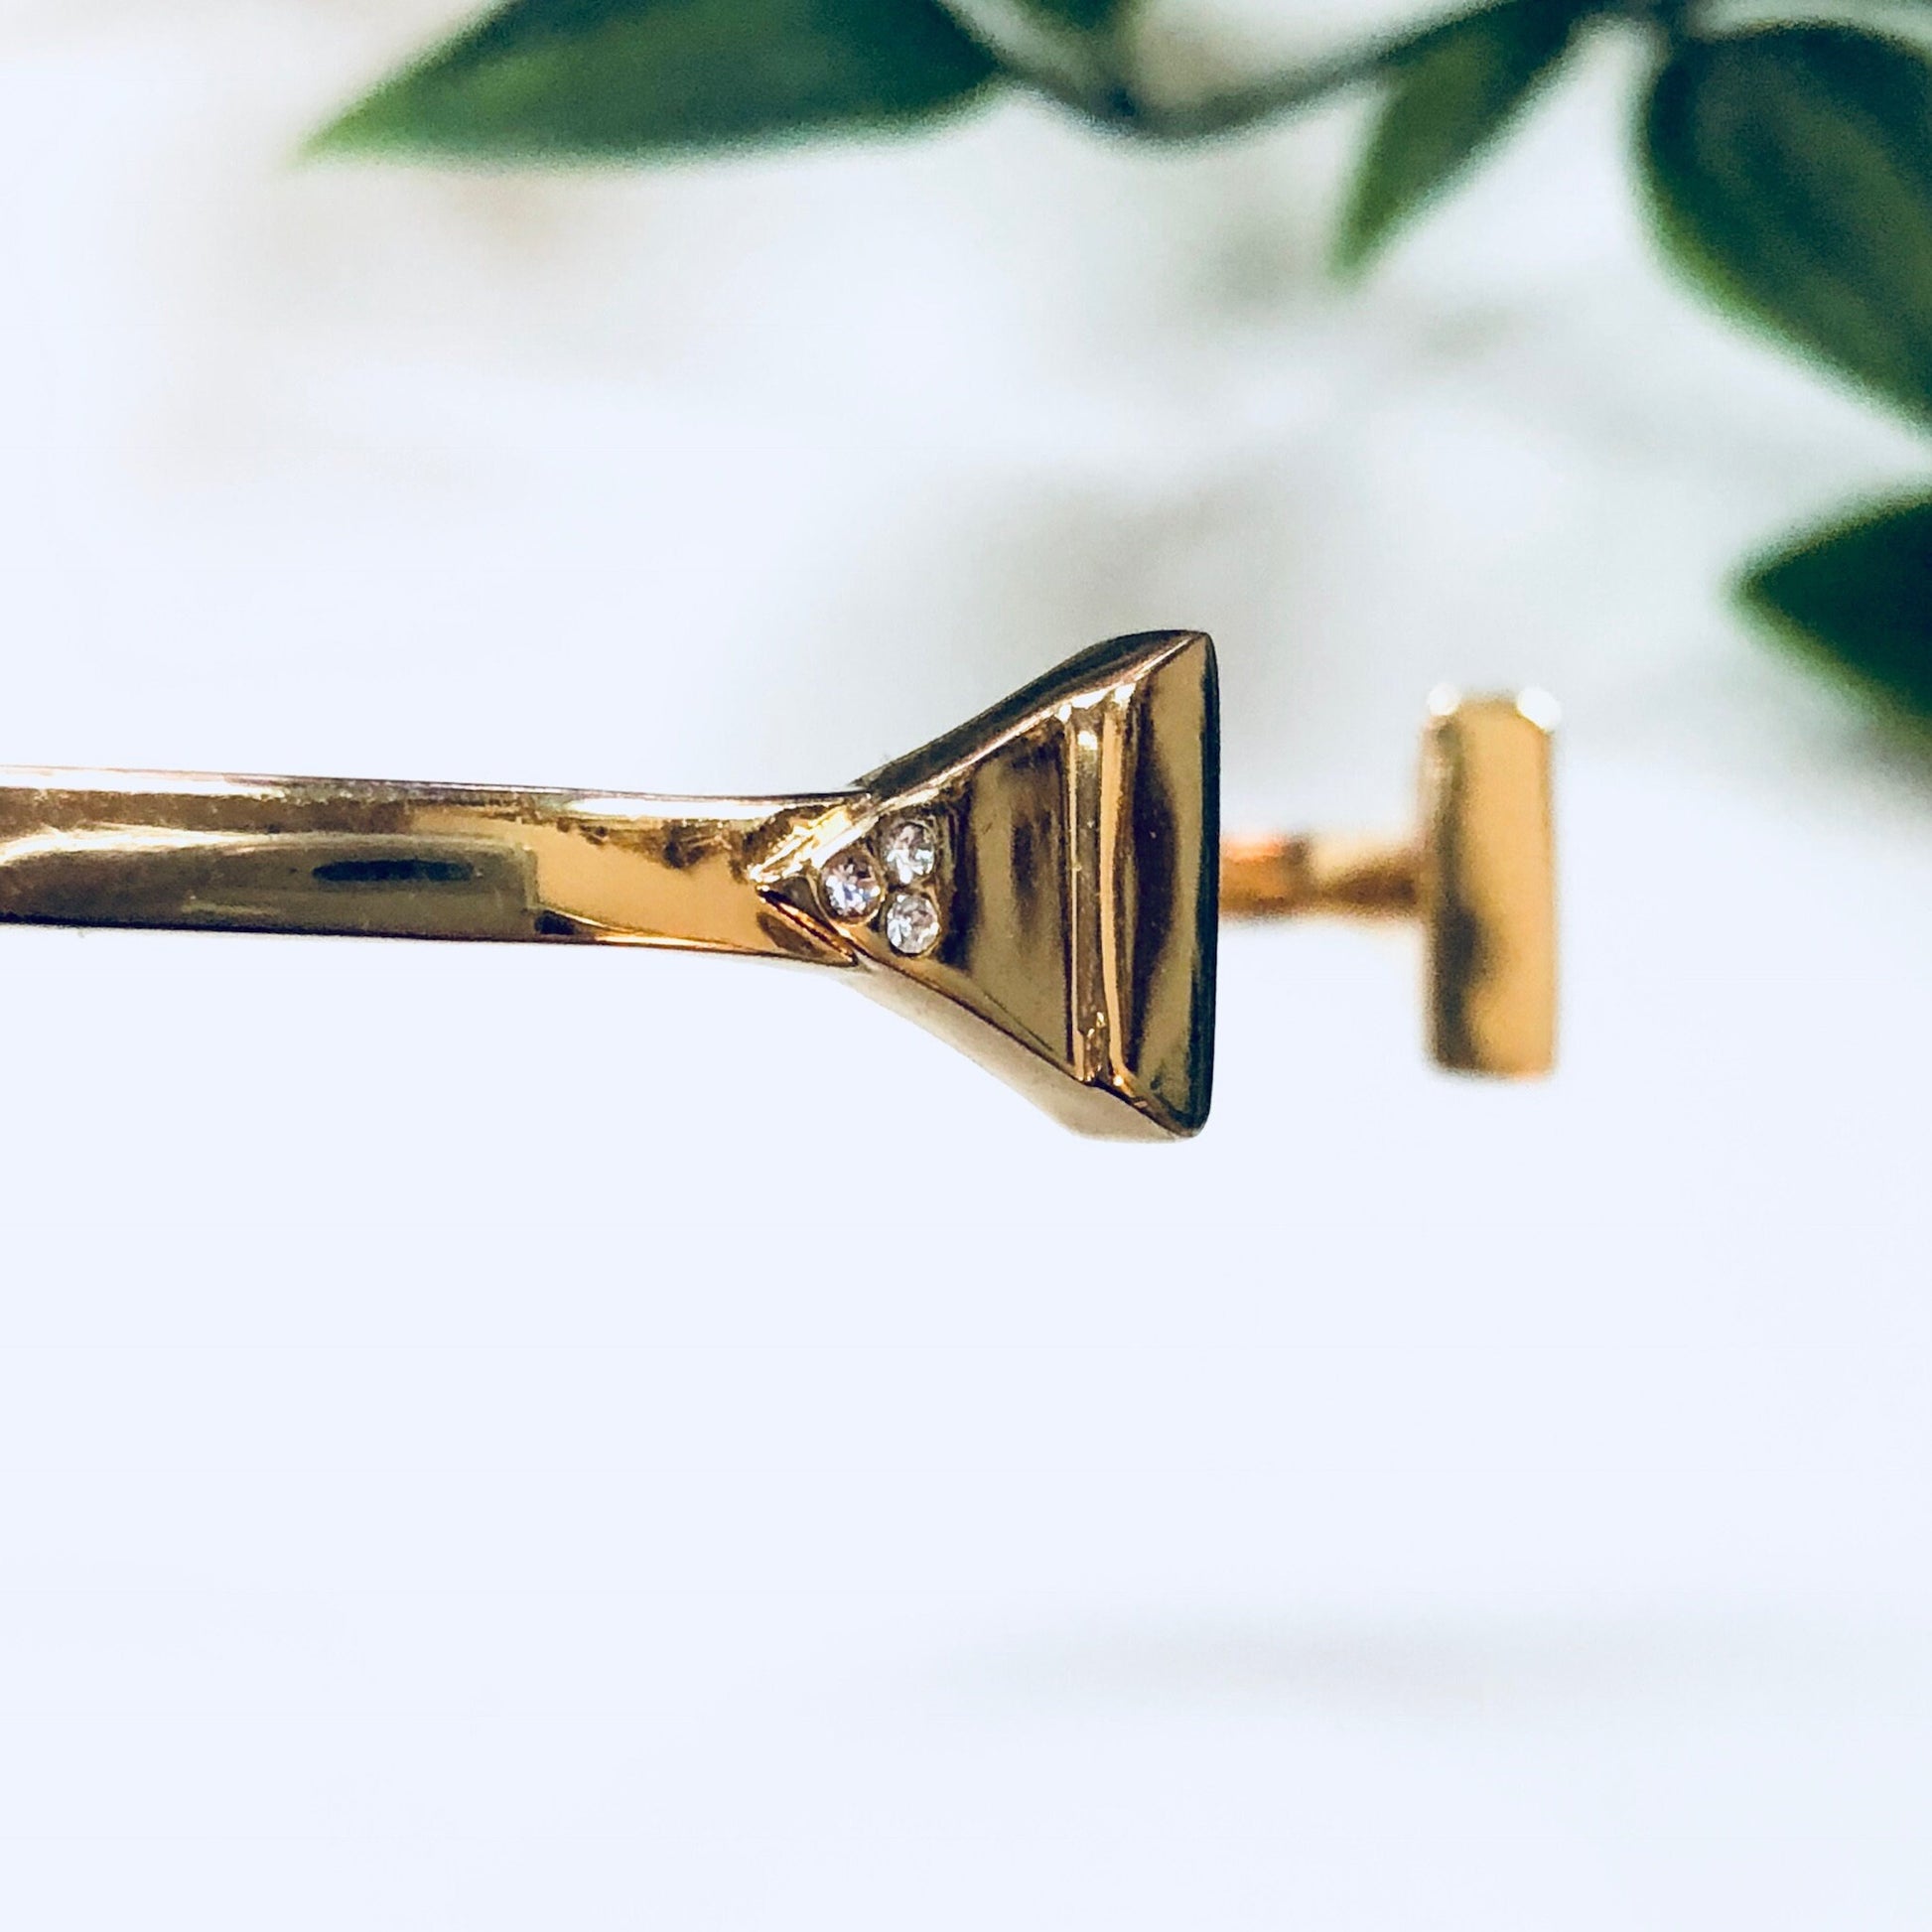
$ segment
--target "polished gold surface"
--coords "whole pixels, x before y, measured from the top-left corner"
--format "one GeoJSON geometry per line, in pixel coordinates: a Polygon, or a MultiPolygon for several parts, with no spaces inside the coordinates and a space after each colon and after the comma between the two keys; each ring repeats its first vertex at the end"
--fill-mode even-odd
{"type": "Polygon", "coordinates": [[[1454,1070],[1501,1076],[1535,1076],[1551,1071],[1556,1053],[1558,983],[1551,753],[1555,708],[1540,695],[1464,698],[1443,692],[1433,700],[1423,767],[1421,908],[1428,943],[1428,1000],[1431,1051],[1441,1064],[1454,1070]]]}
{"type": "Polygon", "coordinates": [[[1218,713],[1213,647],[1205,634],[1181,631],[1134,635],[1091,648],[972,721],[863,779],[875,823],[930,811],[952,828],[954,912],[945,938],[925,959],[896,961],[871,928],[857,933],[862,958],[891,970],[867,978],[866,988],[955,1041],[1069,1125],[1087,1133],[1132,1138],[1193,1134],[1206,1121],[1211,1089],[1217,914],[1218,713]]]}
{"type": "Polygon", "coordinates": [[[1098,645],[975,720],[845,790],[795,798],[731,801],[443,785],[25,769],[0,772],[0,921],[676,946],[831,965],[960,1044],[1071,1124],[1091,1133],[1158,1137],[1195,1133],[1207,1117],[1212,1056],[1218,760],[1213,646],[1200,633],[1166,631],[1098,645]],[[890,838],[909,826],[923,869],[900,884],[889,877],[890,838]],[[838,900],[842,864],[868,897],[838,900]]]}
{"type": "Polygon", "coordinates": [[[1412,918],[1418,911],[1419,859],[1413,846],[1405,842],[1358,837],[1317,834],[1232,838],[1223,842],[1221,862],[1221,907],[1225,916],[1250,918],[1325,914],[1370,918],[1412,918]]]}
{"type": "Polygon", "coordinates": [[[1497,1074],[1546,1070],[1554,1047],[1555,968],[1547,719],[1528,700],[1442,700],[1427,736],[1423,832],[1419,845],[1312,837],[1218,842],[1218,720],[1213,646],[1201,632],[1133,635],[1091,648],[975,719],[845,789],[789,798],[726,800],[434,784],[28,769],[0,771],[0,921],[682,947],[831,966],[960,1045],[1069,1124],[1088,1133],[1160,1139],[1198,1132],[1211,1100],[1217,916],[1315,913],[1421,918],[1429,934],[1432,1045],[1444,1065],[1497,1074]]]}
{"type": "Polygon", "coordinates": [[[605,941],[837,962],[845,957],[837,938],[772,906],[758,889],[850,794],[779,800],[681,800],[589,793],[317,779],[17,769],[0,773],[0,920],[487,940],[605,941]]]}

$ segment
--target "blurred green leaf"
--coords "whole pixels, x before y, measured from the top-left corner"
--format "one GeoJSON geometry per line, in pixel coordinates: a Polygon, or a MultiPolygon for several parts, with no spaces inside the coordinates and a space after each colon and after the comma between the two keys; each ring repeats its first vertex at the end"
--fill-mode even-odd
{"type": "Polygon", "coordinates": [[[1583,10],[1574,0],[1505,0],[1427,32],[1389,57],[1390,88],[1356,178],[1335,245],[1335,264],[1342,270],[1358,269],[1387,242],[1397,227],[1443,191],[1504,131],[1538,83],[1564,55],[1583,10]]]}
{"type": "Polygon", "coordinates": [[[866,131],[920,120],[968,99],[994,79],[1000,64],[934,0],[513,0],[381,85],[315,138],[318,150],[395,151],[513,159],[637,157],[738,145],[820,132],[866,131]]]}
{"type": "Polygon", "coordinates": [[[1750,569],[1738,588],[1746,608],[1802,646],[1827,654],[1835,663],[1925,717],[1932,717],[1932,497],[1901,502],[1812,535],[1750,569]]]}
{"type": "Polygon", "coordinates": [[[1136,0],[1026,0],[1030,10],[1046,21],[1085,34],[1105,33],[1118,25],[1136,4],[1136,0]]]}
{"type": "Polygon", "coordinates": [[[1932,416],[1932,65],[1902,43],[1836,25],[1768,28],[1683,44],[1668,59],[1653,85],[1642,135],[1654,214],[1661,238],[1680,265],[1710,294],[1918,416],[1932,416]]]}

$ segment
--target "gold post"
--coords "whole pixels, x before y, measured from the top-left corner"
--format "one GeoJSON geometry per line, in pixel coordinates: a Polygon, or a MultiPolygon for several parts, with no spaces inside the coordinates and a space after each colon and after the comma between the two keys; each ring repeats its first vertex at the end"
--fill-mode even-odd
{"type": "Polygon", "coordinates": [[[1454,1070],[1503,1075],[1541,1075],[1554,1065],[1557,996],[1550,752],[1555,709],[1539,695],[1464,698],[1444,692],[1435,696],[1424,742],[1421,832],[1414,842],[1318,834],[1230,839],[1221,846],[1222,913],[1243,918],[1316,915],[1420,921],[1426,933],[1430,1048],[1438,1063],[1454,1070]]]}
{"type": "Polygon", "coordinates": [[[1243,918],[1323,915],[1376,919],[1415,917],[1420,899],[1420,855],[1412,844],[1402,841],[1315,834],[1226,839],[1221,847],[1221,909],[1224,916],[1243,918]]]}

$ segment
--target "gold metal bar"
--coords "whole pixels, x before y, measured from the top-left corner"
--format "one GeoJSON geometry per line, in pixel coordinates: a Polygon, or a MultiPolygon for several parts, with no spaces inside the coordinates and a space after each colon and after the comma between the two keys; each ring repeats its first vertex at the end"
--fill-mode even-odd
{"type": "Polygon", "coordinates": [[[1549,1073],[1555,1062],[1558,991],[1551,760],[1555,708],[1539,694],[1462,699],[1446,692],[1433,699],[1424,757],[1422,914],[1428,941],[1428,997],[1431,1051],[1446,1068],[1492,1075],[1529,1076],[1549,1073]]]}
{"type": "Polygon", "coordinates": [[[1249,918],[1311,915],[1328,915],[1374,919],[1415,917],[1419,907],[1420,857],[1414,846],[1406,842],[1316,834],[1227,839],[1221,849],[1221,910],[1225,916],[1249,918]]]}
{"type": "Polygon", "coordinates": [[[184,927],[485,940],[544,940],[658,945],[847,964],[849,952],[812,921],[790,917],[759,892],[759,880],[852,794],[761,800],[685,800],[602,793],[322,779],[20,769],[0,770],[0,920],[85,925],[184,927]]]}

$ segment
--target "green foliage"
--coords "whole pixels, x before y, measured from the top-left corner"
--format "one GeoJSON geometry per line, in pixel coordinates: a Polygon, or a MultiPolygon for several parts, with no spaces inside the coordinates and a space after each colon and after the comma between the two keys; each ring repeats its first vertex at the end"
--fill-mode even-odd
{"type": "MultiPolygon", "coordinates": [[[[1932,425],[1932,64],[1901,40],[1836,23],[1707,31],[1703,16],[1725,0],[1498,0],[1402,40],[1346,49],[1326,60],[1174,102],[1150,98],[1132,70],[1131,0],[1010,0],[1037,31],[994,52],[941,0],[512,0],[388,81],[316,138],[317,147],[537,162],[571,157],[633,160],[818,135],[850,135],[929,122],[1006,80],[1033,88],[1095,124],[1146,140],[1198,141],[1240,131],[1366,81],[1386,89],[1336,237],[1336,266],[1356,270],[1498,140],[1562,62],[1586,19],[1618,16],[1664,44],[1641,115],[1640,142],[1651,209],[1662,245],[1699,291],[1918,420],[1932,425]]],[[[1743,586],[1745,607],[1903,701],[1932,716],[1932,496],[1816,536],[1753,570],[1743,586]]]]}
{"type": "Polygon", "coordinates": [[[1835,25],[1768,28],[1682,44],[1656,78],[1644,118],[1643,142],[1657,226],[1666,248],[1702,289],[1918,417],[1932,418],[1932,65],[1900,42],[1835,25]]]}
{"type": "Polygon", "coordinates": [[[1048,22],[1085,34],[1105,34],[1120,25],[1134,5],[1134,0],[1026,0],[1032,11],[1048,22]]]}
{"type": "Polygon", "coordinates": [[[1438,196],[1498,138],[1569,47],[1581,11],[1571,0],[1503,0],[1416,39],[1390,57],[1391,79],[1386,100],[1371,136],[1336,239],[1335,262],[1341,270],[1357,270],[1388,241],[1396,228],[1438,196]]]}
{"type": "Polygon", "coordinates": [[[1899,503],[1815,534],[1752,568],[1739,587],[1745,607],[1802,645],[1822,651],[1869,685],[1922,714],[1932,717],[1932,496],[1899,503]]]}
{"type": "Polygon", "coordinates": [[[875,130],[917,120],[967,101],[996,77],[999,63],[934,0],[513,0],[377,89],[316,137],[316,147],[501,158],[568,157],[638,158],[823,132],[875,130]]]}

